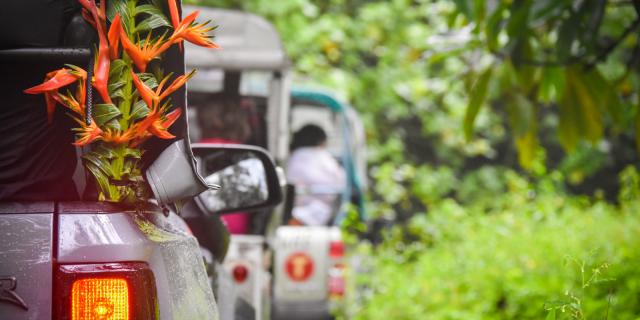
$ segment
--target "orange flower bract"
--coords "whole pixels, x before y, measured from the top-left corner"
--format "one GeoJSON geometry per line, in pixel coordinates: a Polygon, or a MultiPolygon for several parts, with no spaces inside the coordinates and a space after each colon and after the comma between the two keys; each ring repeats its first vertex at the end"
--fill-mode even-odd
{"type": "Polygon", "coordinates": [[[122,144],[127,143],[136,137],[134,128],[133,127],[124,131],[118,130],[107,129],[102,135],[102,140],[107,143],[122,144]]]}
{"type": "Polygon", "coordinates": [[[82,127],[73,129],[79,134],[76,140],[73,144],[76,146],[83,146],[88,144],[100,138],[100,137],[103,132],[99,127],[96,122],[96,121],[92,119],[91,123],[87,125],[84,121],[80,120],[81,119],[74,118],[80,125],[82,127]]]}
{"type": "Polygon", "coordinates": [[[44,83],[24,90],[25,93],[32,94],[44,94],[47,112],[48,122],[51,123],[55,109],[55,105],[57,100],[58,90],[79,80],[83,83],[87,76],[85,71],[78,67],[70,65],[70,68],[64,68],[50,72],[47,75],[44,83]]]}
{"type": "Polygon", "coordinates": [[[195,74],[195,70],[193,70],[187,74],[178,77],[164,90],[164,86],[168,79],[168,78],[163,79],[156,89],[155,91],[154,91],[141,81],[137,75],[133,71],[131,72],[134,85],[138,91],[142,99],[152,111],[156,109],[160,102],[181,87],[195,74]]]}
{"type": "Polygon", "coordinates": [[[199,46],[210,48],[219,48],[218,45],[211,41],[212,37],[207,33],[211,31],[216,27],[207,26],[209,21],[199,24],[194,23],[195,19],[199,13],[199,11],[194,11],[182,20],[179,25],[174,31],[173,35],[171,37],[171,42],[178,42],[182,40],[188,41],[199,46]]]}
{"type": "Polygon", "coordinates": [[[173,44],[170,42],[165,42],[163,36],[156,40],[151,40],[151,34],[149,34],[145,40],[138,45],[135,45],[129,38],[121,24],[119,25],[120,40],[123,49],[132,60],[140,72],[145,72],[148,63],[169,48],[173,44]]]}
{"type": "Polygon", "coordinates": [[[110,59],[114,60],[118,58],[119,40],[120,35],[119,30],[121,23],[121,18],[119,14],[116,14],[111,24],[108,34],[109,49],[110,59]]]}

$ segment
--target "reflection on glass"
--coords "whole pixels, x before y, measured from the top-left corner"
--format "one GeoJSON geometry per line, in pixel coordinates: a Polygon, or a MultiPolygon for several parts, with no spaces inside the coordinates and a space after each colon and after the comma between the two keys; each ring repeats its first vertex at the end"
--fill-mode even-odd
{"type": "Polygon", "coordinates": [[[212,190],[202,193],[199,197],[206,210],[210,212],[217,212],[222,210],[259,205],[267,201],[269,196],[266,172],[262,161],[249,151],[233,152],[227,152],[221,153],[216,153],[204,158],[204,172],[205,180],[210,183],[222,186],[220,190],[212,190]]]}

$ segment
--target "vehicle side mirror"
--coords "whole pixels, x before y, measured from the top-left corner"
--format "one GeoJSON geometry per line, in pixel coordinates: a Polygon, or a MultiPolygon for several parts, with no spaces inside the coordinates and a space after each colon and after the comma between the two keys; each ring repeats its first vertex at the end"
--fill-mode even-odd
{"type": "Polygon", "coordinates": [[[192,150],[198,161],[198,171],[207,183],[221,186],[220,190],[207,190],[195,197],[194,200],[203,211],[211,214],[215,213],[219,214],[258,209],[277,205],[282,199],[282,193],[279,180],[274,161],[266,150],[255,146],[231,144],[197,143],[192,145],[192,150]]]}
{"type": "Polygon", "coordinates": [[[208,189],[216,188],[217,186],[208,184],[197,174],[193,157],[188,150],[188,145],[181,139],[171,144],[160,154],[146,171],[146,177],[153,194],[159,205],[164,205],[192,197],[208,189]]]}

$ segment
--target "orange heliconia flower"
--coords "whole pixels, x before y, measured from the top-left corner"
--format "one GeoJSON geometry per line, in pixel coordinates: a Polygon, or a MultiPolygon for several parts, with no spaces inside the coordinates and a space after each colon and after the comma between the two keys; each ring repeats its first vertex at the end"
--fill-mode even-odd
{"type": "Polygon", "coordinates": [[[174,43],[185,40],[200,46],[210,48],[219,48],[218,45],[211,41],[212,37],[207,33],[216,28],[215,26],[207,26],[210,21],[199,24],[193,23],[200,11],[194,11],[182,20],[171,36],[170,41],[174,43]]]}
{"type": "Polygon", "coordinates": [[[155,91],[143,83],[133,71],[131,72],[134,85],[138,91],[142,99],[152,111],[157,110],[157,107],[161,101],[184,85],[195,73],[195,70],[193,70],[187,74],[178,77],[164,90],[163,90],[168,78],[163,79],[156,89],[155,91]]]}
{"type": "Polygon", "coordinates": [[[96,5],[94,0],[77,0],[82,5],[83,9],[83,15],[86,20],[90,23],[97,29],[95,25],[96,21],[102,24],[104,30],[106,19],[106,1],[101,1],[99,10],[96,5]]]}
{"type": "MultiPolygon", "coordinates": [[[[153,110],[154,106],[159,102],[159,95],[155,92],[149,87],[144,84],[133,71],[131,71],[133,83],[136,88],[137,89],[141,99],[145,102],[150,110],[153,110]]],[[[165,83],[164,79],[161,83],[165,83]]],[[[157,87],[160,88],[160,86],[157,87]]]]}
{"type": "Polygon", "coordinates": [[[138,46],[131,42],[123,28],[121,22],[119,27],[120,37],[120,41],[124,50],[133,61],[137,68],[142,72],[146,72],[146,67],[149,62],[168,49],[169,49],[172,43],[164,40],[165,36],[164,35],[154,41],[151,40],[151,33],[149,33],[146,39],[138,46]]]}
{"type": "MultiPolygon", "coordinates": [[[[82,84],[86,80],[87,75],[86,71],[76,66],[68,65],[69,68],[64,68],[50,72],[46,75],[44,83],[24,90],[25,93],[32,94],[44,94],[47,112],[48,123],[52,123],[53,114],[55,109],[55,105],[57,100],[58,90],[63,87],[73,83],[80,79],[82,84]]],[[[80,88],[84,88],[83,84],[80,88]]]]}
{"type": "Polygon", "coordinates": [[[79,146],[84,146],[100,138],[103,131],[99,127],[93,118],[91,122],[88,126],[83,120],[78,119],[74,117],[74,120],[80,124],[81,128],[74,128],[73,130],[77,132],[78,136],[76,140],[72,145],[79,146]]]}
{"type": "Polygon", "coordinates": [[[134,127],[132,127],[124,131],[118,130],[113,130],[108,127],[102,135],[102,140],[109,143],[120,144],[128,143],[129,141],[133,140],[136,136],[134,127]]]}
{"type": "Polygon", "coordinates": [[[109,29],[108,33],[109,51],[111,60],[114,60],[118,58],[119,40],[119,30],[121,23],[121,18],[118,12],[114,18],[109,29]]]}
{"type": "Polygon", "coordinates": [[[112,103],[110,96],[108,92],[108,79],[110,67],[110,57],[109,48],[104,32],[101,27],[98,27],[99,43],[98,53],[94,67],[94,74],[92,83],[102,98],[103,102],[108,103],[112,103]]]}
{"type": "Polygon", "coordinates": [[[161,107],[150,108],[150,110],[146,117],[141,121],[135,124],[135,129],[137,137],[145,137],[150,126],[151,126],[157,121],[162,118],[163,113],[167,110],[169,102],[167,102],[161,107]]]}
{"type": "Polygon", "coordinates": [[[78,67],[75,67],[78,69],[72,69],[64,68],[50,72],[47,74],[45,82],[39,85],[32,87],[23,91],[26,93],[31,94],[38,94],[59,89],[74,82],[79,79],[86,79],[87,73],[78,67]]]}
{"type": "Polygon", "coordinates": [[[168,128],[180,117],[182,109],[178,108],[165,115],[165,120],[160,119],[156,119],[148,129],[149,132],[158,137],[164,139],[171,139],[176,137],[168,132],[168,128]]]}
{"type": "Polygon", "coordinates": [[[167,0],[171,19],[174,29],[177,29],[180,23],[180,19],[177,4],[175,0],[167,0]]]}
{"type": "MultiPolygon", "coordinates": [[[[188,73],[178,77],[164,90],[160,96],[160,100],[162,100],[183,86],[189,79],[195,75],[196,71],[195,68],[188,73]]],[[[157,91],[161,91],[162,87],[164,81],[164,79],[158,87],[157,91]]]]}
{"type": "Polygon", "coordinates": [[[131,143],[130,147],[135,147],[141,144],[148,139],[152,135],[148,132],[148,128],[158,119],[160,119],[161,114],[157,112],[150,112],[143,120],[135,124],[134,127],[136,139],[131,143]]]}
{"type": "Polygon", "coordinates": [[[99,39],[98,53],[95,59],[94,72],[92,83],[94,87],[105,103],[112,103],[108,90],[108,79],[111,59],[110,61],[109,46],[106,34],[106,1],[100,1],[100,8],[97,7],[94,0],[78,0],[83,7],[83,15],[86,20],[93,25],[97,32],[99,39]]]}
{"type": "Polygon", "coordinates": [[[69,92],[65,94],[58,93],[52,97],[59,103],[67,107],[79,115],[84,117],[85,113],[85,108],[84,104],[80,102],[69,92]]]}
{"type": "Polygon", "coordinates": [[[163,117],[162,119],[161,113],[150,114],[147,118],[135,125],[137,138],[132,141],[129,147],[135,147],[143,143],[152,136],[164,139],[171,139],[176,137],[167,131],[169,127],[171,127],[180,116],[182,112],[180,108],[177,108],[163,117]]]}
{"type": "MultiPolygon", "coordinates": [[[[178,28],[180,23],[180,19],[177,5],[175,0],[168,0],[168,5],[170,13],[170,16],[174,30],[178,28]]],[[[182,42],[178,40],[178,44],[181,51],[182,49],[182,42]]]]}

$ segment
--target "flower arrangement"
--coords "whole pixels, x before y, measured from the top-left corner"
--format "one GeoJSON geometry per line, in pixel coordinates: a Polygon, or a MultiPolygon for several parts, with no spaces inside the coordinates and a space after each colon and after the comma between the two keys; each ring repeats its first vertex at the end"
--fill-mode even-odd
{"type": "Polygon", "coordinates": [[[86,70],[74,65],[67,65],[46,75],[44,83],[25,90],[27,94],[44,94],[49,123],[53,118],[53,114],[58,104],[67,108],[71,117],[78,123],[78,127],[72,129],[76,134],[75,146],[91,146],[91,151],[83,156],[83,164],[96,180],[99,200],[130,203],[145,201],[148,193],[140,190],[145,190],[140,166],[144,142],[154,136],[161,139],[175,138],[168,130],[181,115],[181,108],[173,108],[169,96],[185,84],[195,71],[177,77],[163,72],[156,64],[149,64],[154,60],[162,60],[162,54],[176,44],[182,49],[182,41],[188,41],[203,47],[218,48],[208,33],[215,28],[208,25],[209,21],[199,24],[194,21],[199,12],[194,12],[181,20],[175,0],[167,0],[170,21],[163,13],[161,1],[117,0],[101,0],[98,5],[94,0],[78,0],[82,7],[82,14],[86,21],[96,29],[99,41],[94,58],[94,65],[86,70]],[[92,88],[96,90],[99,101],[93,102],[92,88]]]}

